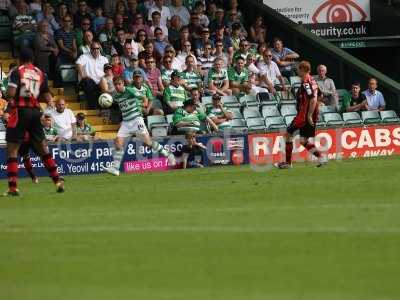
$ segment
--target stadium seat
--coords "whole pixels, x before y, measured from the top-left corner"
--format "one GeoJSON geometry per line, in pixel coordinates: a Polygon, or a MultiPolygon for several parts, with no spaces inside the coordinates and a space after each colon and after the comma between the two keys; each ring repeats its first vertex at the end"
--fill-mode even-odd
{"type": "Polygon", "coordinates": [[[259,103],[256,97],[252,95],[245,95],[239,99],[240,104],[245,107],[258,107],[259,103]]]}
{"type": "Polygon", "coordinates": [[[247,127],[246,122],[244,119],[233,119],[231,122],[231,126],[232,130],[236,131],[245,132],[247,131],[247,127]]]}
{"type": "Polygon", "coordinates": [[[339,100],[339,102],[341,102],[343,98],[348,92],[346,89],[337,89],[336,92],[338,96],[339,100]]]}
{"type": "Polygon", "coordinates": [[[323,105],[319,107],[319,110],[320,114],[324,115],[326,113],[335,113],[336,111],[336,109],[334,107],[330,106],[323,105]]]}
{"type": "Polygon", "coordinates": [[[289,78],[290,84],[292,88],[299,87],[301,86],[301,81],[302,81],[300,77],[298,76],[292,76],[289,78]]]}
{"type": "Polygon", "coordinates": [[[340,114],[336,113],[326,113],[323,115],[323,119],[328,127],[330,125],[338,126],[342,126],[344,123],[344,122],[340,114]]]}
{"type": "Polygon", "coordinates": [[[240,113],[240,109],[236,108],[233,108],[229,110],[231,111],[233,115],[233,119],[243,119],[243,116],[241,112],[240,113]]]}
{"type": "Polygon", "coordinates": [[[400,118],[397,116],[396,112],[392,110],[387,110],[389,111],[382,111],[380,112],[381,118],[384,123],[396,123],[400,122],[400,118]]]}
{"type": "Polygon", "coordinates": [[[279,102],[281,105],[290,104],[296,104],[296,101],[294,96],[290,90],[290,89],[287,91],[278,91],[276,92],[276,96],[279,101],[279,102]]]}
{"type": "Polygon", "coordinates": [[[267,105],[262,107],[262,115],[264,118],[269,117],[280,117],[281,115],[276,106],[267,105]]]}
{"type": "Polygon", "coordinates": [[[278,129],[282,128],[286,128],[286,125],[284,120],[281,116],[277,116],[275,117],[267,117],[265,120],[265,122],[267,130],[278,129]]]}
{"type": "Polygon", "coordinates": [[[360,117],[359,113],[355,112],[347,112],[343,113],[343,119],[346,125],[356,125],[361,124],[363,123],[360,117]]]}
{"type": "Polygon", "coordinates": [[[292,115],[296,115],[297,113],[296,107],[293,105],[282,105],[280,111],[282,116],[284,117],[292,115]]]}
{"type": "Polygon", "coordinates": [[[76,83],[78,79],[78,75],[76,70],[76,66],[72,64],[62,64],[64,65],[60,65],[59,70],[61,77],[63,83],[76,83]]]}
{"type": "Polygon", "coordinates": [[[156,116],[148,116],[147,119],[147,124],[152,136],[154,137],[167,136],[169,124],[167,122],[166,118],[163,116],[154,115],[156,116]]]}
{"type": "Polygon", "coordinates": [[[295,117],[295,115],[288,115],[284,117],[285,123],[288,127],[289,126],[295,117]]]}
{"type": "Polygon", "coordinates": [[[316,124],[317,127],[325,127],[326,125],[325,120],[324,122],[323,118],[321,114],[319,114],[318,120],[316,124]]]}
{"type": "Polygon", "coordinates": [[[381,119],[380,115],[378,111],[362,111],[361,114],[362,119],[365,125],[366,124],[381,123],[381,119]]]}
{"type": "Polygon", "coordinates": [[[167,116],[166,114],[166,119],[168,124],[172,124],[173,122],[173,114],[168,114],[167,116]]]}
{"type": "Polygon", "coordinates": [[[258,109],[254,108],[250,107],[252,108],[245,108],[243,112],[243,115],[246,120],[250,118],[262,118],[262,117],[258,109]]]}
{"type": "Polygon", "coordinates": [[[277,103],[275,97],[268,93],[258,93],[257,96],[258,101],[260,104],[261,105],[276,105],[277,103]]]}
{"type": "Polygon", "coordinates": [[[261,118],[250,118],[246,120],[249,131],[250,130],[254,131],[259,130],[265,130],[265,126],[264,119],[260,117],[261,118]]]}
{"type": "Polygon", "coordinates": [[[232,95],[233,96],[222,96],[222,100],[225,106],[229,108],[240,108],[241,105],[240,104],[236,97],[232,95]]]}
{"type": "Polygon", "coordinates": [[[203,96],[201,100],[202,104],[207,108],[212,106],[212,96],[203,96]]]}
{"type": "MultiPolygon", "coordinates": [[[[283,76],[282,76],[284,80],[284,83],[287,89],[290,90],[291,88],[291,84],[287,78],[283,76]]],[[[282,89],[282,84],[280,82],[278,78],[276,78],[274,82],[273,82],[275,87],[279,88],[277,89],[282,89]]]]}

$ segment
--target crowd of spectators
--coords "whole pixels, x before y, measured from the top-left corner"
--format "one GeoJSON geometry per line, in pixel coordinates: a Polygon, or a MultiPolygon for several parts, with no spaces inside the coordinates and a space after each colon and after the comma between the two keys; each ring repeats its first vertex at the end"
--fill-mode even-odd
{"type": "MultiPolygon", "coordinates": [[[[302,54],[286,47],[280,38],[271,39],[268,33],[268,27],[261,15],[249,24],[245,23],[237,0],[143,0],[82,0],[66,1],[17,0],[4,2],[2,13],[7,13],[12,20],[16,47],[32,47],[35,54],[35,64],[47,73],[56,85],[61,83],[59,67],[66,64],[75,64],[80,88],[89,109],[98,109],[98,98],[101,93],[116,94],[113,79],[121,76],[126,84],[135,90],[141,103],[143,116],[174,114],[173,122],[177,133],[189,128],[200,131],[200,122],[207,122],[210,128],[216,130],[228,127],[232,118],[232,113],[224,107],[220,96],[239,96],[247,94],[256,95],[261,92],[267,92],[274,96],[278,91],[289,92],[286,82],[291,77],[296,75],[296,67],[302,54]],[[211,108],[202,107],[201,99],[204,95],[212,96],[213,104],[211,108]]],[[[50,135],[57,133],[57,139],[86,139],[95,136],[83,115],[74,116],[66,107],[62,99],[55,104],[48,100],[49,105],[44,115],[52,118],[52,122],[46,125],[50,135]]],[[[367,91],[360,93],[360,83],[354,83],[351,92],[344,97],[342,110],[351,111],[384,109],[385,105],[382,94],[377,89],[377,81],[371,78],[367,91]]],[[[327,77],[327,66],[319,65],[316,70],[316,79],[320,89],[319,104],[338,108],[338,96],[333,79],[327,77]]]]}

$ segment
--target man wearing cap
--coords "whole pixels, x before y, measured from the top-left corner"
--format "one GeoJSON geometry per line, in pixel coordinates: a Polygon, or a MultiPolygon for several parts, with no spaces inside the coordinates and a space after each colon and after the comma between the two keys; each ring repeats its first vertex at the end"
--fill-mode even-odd
{"type": "Polygon", "coordinates": [[[203,28],[201,32],[201,38],[196,41],[195,44],[195,53],[198,57],[202,55],[204,53],[204,49],[206,45],[210,43],[212,48],[214,49],[214,43],[211,39],[210,41],[210,32],[208,28],[203,28]]]}
{"type": "Polygon", "coordinates": [[[233,115],[231,111],[227,110],[225,106],[223,104],[221,96],[215,93],[212,97],[212,107],[207,110],[207,114],[210,119],[217,125],[219,130],[222,130],[226,128],[230,128],[231,126],[231,122],[229,122],[233,119],[233,115]]]}
{"type": "Polygon", "coordinates": [[[147,84],[148,82],[148,80],[146,75],[143,69],[139,68],[139,66],[138,61],[136,57],[132,57],[130,61],[130,66],[124,69],[124,71],[122,75],[126,85],[131,85],[133,82],[133,74],[135,71],[139,71],[141,74],[143,79],[147,84]]]}
{"type": "Polygon", "coordinates": [[[163,96],[163,100],[165,107],[164,111],[168,114],[175,112],[179,108],[183,106],[183,103],[188,99],[185,88],[181,84],[181,74],[177,71],[173,71],[171,75],[171,81],[169,85],[165,88],[163,96]]]}
{"type": "Polygon", "coordinates": [[[208,122],[215,132],[219,129],[210,118],[202,111],[197,111],[195,102],[190,98],[183,103],[183,107],[177,109],[174,114],[173,119],[173,124],[177,132],[177,133],[198,132],[200,131],[201,122],[204,121],[208,122]]]}
{"type": "Polygon", "coordinates": [[[113,82],[114,75],[112,71],[112,65],[110,64],[105,64],[104,67],[104,72],[105,74],[100,81],[99,86],[102,94],[103,93],[107,93],[111,95],[114,95],[115,91],[115,88],[113,82]]]}

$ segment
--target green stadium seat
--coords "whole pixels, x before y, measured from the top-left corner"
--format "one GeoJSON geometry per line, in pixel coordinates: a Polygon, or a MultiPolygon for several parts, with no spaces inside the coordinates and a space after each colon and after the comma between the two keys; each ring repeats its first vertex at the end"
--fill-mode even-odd
{"type": "Polygon", "coordinates": [[[387,110],[389,111],[382,111],[380,112],[381,118],[384,123],[396,123],[400,122],[400,118],[397,116],[396,112],[392,110],[387,110]]]}
{"type": "Polygon", "coordinates": [[[293,88],[296,87],[300,87],[301,85],[302,80],[301,79],[299,76],[291,76],[289,79],[291,87],[293,88]]]}
{"type": "Polygon", "coordinates": [[[363,123],[359,114],[360,113],[354,112],[346,112],[342,114],[343,118],[343,119],[346,125],[360,125],[363,123]]]}
{"type": "Polygon", "coordinates": [[[362,119],[365,125],[366,124],[378,124],[382,122],[381,117],[378,111],[362,111],[361,114],[362,119]]]}
{"type": "Polygon", "coordinates": [[[231,111],[233,115],[233,119],[243,119],[243,116],[241,112],[240,113],[240,109],[236,108],[233,108],[229,110],[231,111]]]}
{"type": "Polygon", "coordinates": [[[295,115],[288,115],[284,117],[285,122],[286,126],[289,126],[292,122],[295,117],[295,115]]]}
{"type": "Polygon", "coordinates": [[[249,130],[254,131],[265,130],[265,125],[264,120],[261,116],[260,118],[250,118],[246,120],[247,124],[249,130]]]}
{"type": "Polygon", "coordinates": [[[275,117],[267,117],[265,120],[265,122],[267,130],[271,130],[275,129],[286,128],[286,125],[284,120],[281,116],[277,116],[275,117]]]}
{"type": "Polygon", "coordinates": [[[258,109],[252,108],[245,108],[243,112],[243,115],[246,120],[250,118],[262,118],[262,117],[258,109]]]}
{"type": "Polygon", "coordinates": [[[284,117],[292,115],[296,115],[297,113],[297,111],[296,106],[292,105],[282,105],[280,109],[281,115],[284,117]]]}
{"type": "Polygon", "coordinates": [[[239,101],[242,106],[249,107],[258,107],[259,103],[256,97],[252,95],[245,95],[239,99],[239,101]]]}
{"type": "Polygon", "coordinates": [[[258,101],[260,104],[261,105],[276,105],[277,103],[277,102],[274,96],[268,93],[258,93],[257,96],[258,101]]]}
{"type": "Polygon", "coordinates": [[[173,114],[168,114],[167,116],[166,114],[166,119],[168,124],[172,124],[173,122],[173,114]]]}
{"type": "MultiPolygon", "coordinates": [[[[283,76],[282,75],[284,82],[284,84],[289,91],[291,88],[291,84],[287,78],[283,76]]],[[[273,81],[274,86],[278,88],[278,89],[282,89],[282,85],[277,77],[274,82],[273,81]]]]}
{"type": "Polygon", "coordinates": [[[241,132],[242,133],[246,132],[247,131],[247,127],[246,122],[244,119],[233,119],[231,122],[231,126],[232,130],[241,132]]]}
{"type": "Polygon", "coordinates": [[[168,129],[169,125],[165,117],[156,115],[157,116],[148,116],[147,119],[147,124],[152,136],[154,137],[167,136],[168,133],[168,129]]]}
{"type": "Polygon", "coordinates": [[[71,64],[63,64],[65,65],[60,65],[59,70],[61,77],[63,83],[76,83],[78,80],[78,76],[75,65],[71,64]]]}
{"type": "Polygon", "coordinates": [[[226,107],[231,108],[240,108],[241,105],[240,104],[236,97],[232,95],[233,96],[222,96],[222,101],[226,107]]]}
{"type": "Polygon", "coordinates": [[[280,104],[280,105],[291,104],[296,104],[296,102],[295,98],[293,94],[290,90],[290,88],[286,91],[278,91],[276,92],[276,96],[280,104]]]}
{"type": "Polygon", "coordinates": [[[324,120],[327,126],[333,126],[331,125],[337,126],[341,126],[345,123],[344,122],[340,114],[336,113],[325,113],[323,116],[323,120],[324,120]]]}
{"type": "Polygon", "coordinates": [[[212,96],[203,96],[201,100],[202,104],[207,108],[212,106],[212,96]]]}
{"type": "Polygon", "coordinates": [[[335,113],[336,111],[337,110],[333,107],[331,106],[321,105],[323,106],[319,106],[319,110],[320,114],[324,115],[326,113],[335,113]]]}
{"type": "Polygon", "coordinates": [[[12,38],[12,25],[10,21],[8,16],[4,15],[1,15],[0,18],[0,41],[4,41],[11,40],[12,38]]]}
{"type": "Polygon", "coordinates": [[[271,117],[280,117],[281,115],[277,107],[276,106],[268,105],[262,107],[262,115],[264,118],[271,117]]]}

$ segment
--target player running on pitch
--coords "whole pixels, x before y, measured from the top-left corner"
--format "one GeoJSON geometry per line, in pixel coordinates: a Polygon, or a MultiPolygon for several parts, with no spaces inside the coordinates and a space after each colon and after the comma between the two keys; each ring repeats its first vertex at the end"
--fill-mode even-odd
{"type": "MultiPolygon", "coordinates": [[[[114,161],[113,166],[104,168],[105,171],[114,175],[118,176],[120,172],[119,170],[124,153],[124,142],[126,138],[130,138],[134,135],[142,139],[145,145],[152,148],[155,152],[159,153],[165,157],[168,157],[168,162],[169,166],[175,165],[175,160],[174,155],[167,151],[157,142],[152,140],[149,134],[142,117],[138,101],[142,101],[147,102],[148,99],[137,99],[136,94],[131,88],[125,87],[123,78],[119,77],[112,79],[117,93],[114,97],[114,101],[118,104],[122,113],[122,122],[115,141],[115,148],[113,154],[114,161]]],[[[135,71],[133,75],[134,77],[138,76],[142,76],[139,71],[135,71]]]]}
{"type": "Polygon", "coordinates": [[[299,131],[301,144],[311,153],[318,158],[318,167],[319,167],[326,163],[326,160],[316,148],[314,143],[308,139],[315,137],[316,123],[318,119],[319,110],[317,101],[318,91],[318,85],[310,74],[311,70],[311,64],[307,61],[302,61],[298,66],[298,75],[302,78],[302,82],[296,96],[297,102],[297,115],[287,129],[287,132],[285,136],[286,144],[286,161],[277,163],[274,166],[280,169],[287,169],[292,167],[293,135],[298,129],[299,131]]]}

